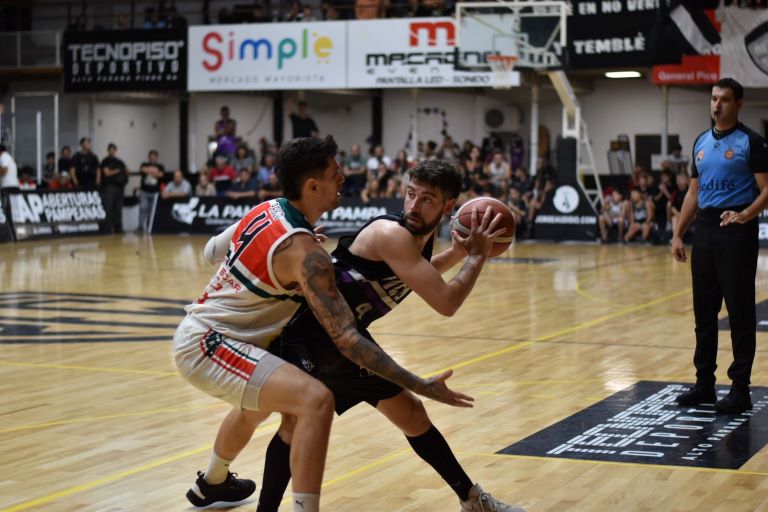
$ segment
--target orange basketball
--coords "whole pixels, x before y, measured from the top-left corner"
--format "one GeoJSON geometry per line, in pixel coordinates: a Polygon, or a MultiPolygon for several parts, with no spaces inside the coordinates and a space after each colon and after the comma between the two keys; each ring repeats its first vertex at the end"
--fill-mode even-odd
{"type": "Polygon", "coordinates": [[[470,233],[472,211],[475,206],[478,210],[478,222],[481,222],[486,209],[490,207],[494,211],[492,218],[498,213],[502,214],[502,218],[496,229],[505,228],[505,232],[496,238],[490,253],[491,257],[497,256],[504,252],[510,245],[514,238],[516,225],[512,212],[503,202],[491,197],[479,197],[466,202],[462,205],[452,220],[452,228],[461,234],[466,235],[470,233]]]}

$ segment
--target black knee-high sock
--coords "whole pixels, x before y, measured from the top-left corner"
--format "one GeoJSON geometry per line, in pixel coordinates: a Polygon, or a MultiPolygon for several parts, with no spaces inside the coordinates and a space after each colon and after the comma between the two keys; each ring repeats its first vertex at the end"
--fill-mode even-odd
{"type": "Polygon", "coordinates": [[[415,452],[425,461],[430,464],[454,491],[461,500],[467,500],[473,484],[457,460],[443,436],[434,425],[425,433],[416,437],[405,436],[415,452]]]}
{"type": "Polygon", "coordinates": [[[257,512],[277,512],[291,477],[290,462],[290,445],[285,443],[280,437],[277,432],[267,447],[263,476],[262,485],[257,512]]]}

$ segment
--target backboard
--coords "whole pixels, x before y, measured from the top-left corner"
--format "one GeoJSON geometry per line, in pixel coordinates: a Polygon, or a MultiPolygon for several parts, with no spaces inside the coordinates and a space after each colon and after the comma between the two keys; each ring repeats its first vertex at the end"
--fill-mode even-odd
{"type": "Polygon", "coordinates": [[[560,69],[564,66],[563,57],[566,47],[566,23],[569,7],[565,1],[511,1],[458,3],[456,9],[457,38],[455,50],[455,68],[464,71],[487,71],[492,69],[487,60],[487,55],[504,55],[516,57],[515,68],[549,70],[560,69]]]}

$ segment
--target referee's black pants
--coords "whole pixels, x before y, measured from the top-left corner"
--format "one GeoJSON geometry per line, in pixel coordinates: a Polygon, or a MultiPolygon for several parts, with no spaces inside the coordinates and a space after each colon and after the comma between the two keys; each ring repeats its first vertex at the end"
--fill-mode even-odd
{"type": "MultiPolygon", "coordinates": [[[[696,329],[696,347],[694,357],[697,383],[703,386],[712,386],[715,381],[715,376],[718,341],[718,316],[724,298],[729,317],[734,361],[728,369],[728,376],[737,388],[748,387],[756,348],[756,328],[755,283],[758,249],[758,218],[753,219],[744,224],[735,224],[724,227],[719,226],[722,209],[708,208],[698,212],[691,257],[691,265],[693,289],[693,301],[696,329]]],[[[744,207],[734,207],[729,209],[740,211],[744,207]]]]}

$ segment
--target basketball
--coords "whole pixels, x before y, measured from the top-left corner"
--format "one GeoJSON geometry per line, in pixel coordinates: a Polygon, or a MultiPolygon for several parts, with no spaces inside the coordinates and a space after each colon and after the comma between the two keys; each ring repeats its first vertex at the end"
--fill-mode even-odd
{"type": "Polygon", "coordinates": [[[516,225],[512,212],[503,202],[491,197],[479,197],[466,202],[462,205],[452,220],[451,228],[463,235],[469,235],[471,227],[472,211],[475,206],[478,210],[478,222],[481,222],[487,208],[492,208],[494,212],[492,218],[498,213],[502,214],[502,219],[496,229],[505,228],[505,232],[496,238],[490,253],[491,258],[497,256],[504,252],[510,245],[514,238],[516,225]]]}

